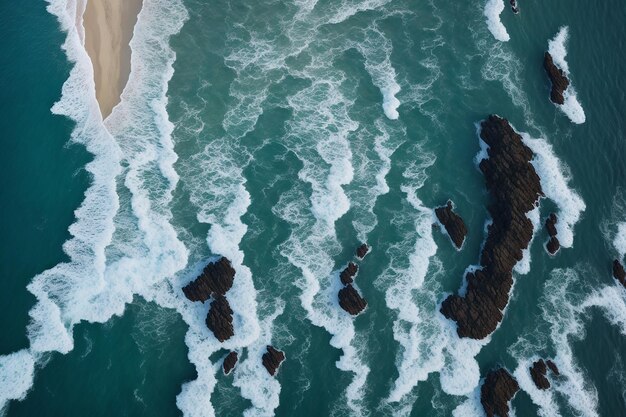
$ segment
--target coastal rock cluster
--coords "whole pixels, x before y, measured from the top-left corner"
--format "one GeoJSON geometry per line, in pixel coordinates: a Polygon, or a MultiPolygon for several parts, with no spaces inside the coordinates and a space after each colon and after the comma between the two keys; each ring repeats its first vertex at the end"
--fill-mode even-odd
{"type": "Polygon", "coordinates": [[[548,389],[551,385],[547,377],[547,373],[548,367],[554,375],[561,375],[556,365],[553,361],[549,360],[545,361],[542,359],[537,360],[533,364],[529,369],[531,377],[534,383],[539,389],[544,390],[548,389]]]}
{"type": "Polygon", "coordinates": [[[490,371],[487,375],[481,389],[481,395],[480,400],[485,412],[488,417],[492,417],[496,416],[503,417],[508,417],[510,409],[509,404],[511,400],[520,389],[519,385],[515,379],[511,376],[507,370],[501,368],[490,371]]]}
{"type": "Polygon", "coordinates": [[[183,288],[183,292],[190,301],[197,301],[204,302],[213,297],[206,319],[206,325],[220,342],[227,340],[234,335],[232,311],[225,295],[228,290],[232,287],[235,275],[235,271],[230,262],[227,258],[222,257],[216,262],[209,263],[204,269],[200,276],[183,288]]]}
{"type": "Polygon", "coordinates": [[[467,233],[467,228],[462,218],[453,211],[453,205],[449,199],[445,206],[438,207],[434,210],[437,218],[444,228],[457,249],[461,249],[467,233]]]}
{"type": "Polygon", "coordinates": [[[544,55],[544,66],[552,85],[550,94],[550,98],[553,103],[560,105],[564,104],[564,98],[563,94],[568,87],[570,83],[563,70],[556,66],[550,53],[546,51],[544,55]]]}
{"type": "Polygon", "coordinates": [[[626,271],[623,266],[619,260],[615,259],[613,262],[613,277],[619,282],[626,288],[626,271]]]}
{"type": "Polygon", "coordinates": [[[262,363],[263,365],[271,376],[274,376],[282,363],[285,359],[285,353],[277,349],[270,345],[268,345],[266,349],[266,353],[263,354],[262,359],[262,363]]]}
{"type": "Polygon", "coordinates": [[[560,243],[557,236],[556,224],[558,220],[555,213],[551,213],[545,222],[545,227],[548,234],[550,238],[546,244],[546,249],[550,255],[555,255],[560,248],[560,243]]]}
{"type": "Polygon", "coordinates": [[[480,269],[466,274],[467,287],[465,296],[452,295],[443,301],[441,309],[442,315],[457,322],[457,332],[460,337],[483,339],[494,331],[503,316],[502,312],[508,303],[510,290],[513,283],[512,270],[516,263],[523,258],[523,250],[527,248],[533,234],[533,224],[526,214],[534,208],[543,194],[539,177],[530,161],[533,157],[532,151],[523,143],[520,135],[514,131],[507,120],[495,115],[491,115],[481,123],[480,137],[488,146],[488,158],[481,161],[479,167],[485,177],[487,189],[493,199],[488,208],[493,221],[488,227],[487,236],[480,258],[480,269]]]}
{"type": "MultiPolygon", "coordinates": [[[[350,314],[353,315],[357,315],[363,311],[367,306],[367,301],[361,296],[356,288],[352,284],[358,271],[358,265],[353,262],[349,262],[347,266],[340,274],[340,279],[344,287],[339,290],[338,295],[339,303],[340,307],[350,314]]],[[[357,248],[356,255],[359,260],[362,260],[369,251],[368,245],[364,243],[357,248]]]]}

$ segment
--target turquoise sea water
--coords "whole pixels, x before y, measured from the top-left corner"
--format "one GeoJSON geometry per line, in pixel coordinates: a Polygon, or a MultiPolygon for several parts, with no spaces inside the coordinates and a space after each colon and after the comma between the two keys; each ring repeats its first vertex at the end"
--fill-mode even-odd
{"type": "Polygon", "coordinates": [[[0,249],[1,270],[0,405],[7,416],[174,416],[483,416],[477,396],[482,377],[495,366],[506,366],[523,388],[511,402],[516,416],[626,416],[626,291],[611,278],[610,262],[626,253],[626,161],[625,3],[615,0],[601,2],[520,0],[521,14],[515,16],[507,6],[497,18],[501,1],[456,2],[387,0],[233,1],[145,0],[132,43],[134,68],[120,104],[103,124],[98,115],[89,64],[74,26],[76,5],[69,0],[4,4],[0,16],[2,118],[0,249]],[[528,254],[517,268],[511,299],[500,327],[485,342],[459,340],[452,324],[437,313],[442,299],[461,288],[465,269],[478,262],[489,200],[475,157],[481,151],[475,125],[492,112],[508,118],[536,154],[535,165],[546,195],[536,216],[541,223],[552,210],[559,216],[559,237],[564,247],[554,258],[545,253],[546,232],[538,226],[528,254]],[[208,307],[187,302],[181,290],[213,256],[229,257],[238,272],[228,298],[235,313],[235,337],[221,345],[203,324],[208,307]],[[567,41],[551,45],[565,57],[585,122],[578,125],[551,103],[542,58],[550,40],[567,33],[567,41]],[[364,240],[373,250],[362,262],[356,284],[368,303],[367,311],[353,319],[337,306],[338,274],[364,240]],[[451,198],[468,225],[469,237],[459,253],[433,223],[433,208],[451,198]],[[562,374],[545,393],[534,389],[527,367],[538,357],[554,359],[562,374]],[[259,364],[266,345],[272,343],[288,356],[275,379],[259,364]],[[231,348],[240,352],[240,363],[231,377],[221,374],[221,360],[231,348]]]}

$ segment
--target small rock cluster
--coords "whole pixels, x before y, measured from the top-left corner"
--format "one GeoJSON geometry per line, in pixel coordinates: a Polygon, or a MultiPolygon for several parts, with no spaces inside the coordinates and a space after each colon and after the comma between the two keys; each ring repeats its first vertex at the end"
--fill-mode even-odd
{"type": "MultiPolygon", "coordinates": [[[[356,288],[352,284],[358,271],[358,265],[351,261],[340,274],[340,281],[345,286],[338,291],[339,305],[347,312],[352,315],[357,315],[363,311],[367,306],[367,301],[361,296],[356,288]]],[[[356,253],[357,258],[361,260],[366,256],[369,251],[369,246],[364,243],[357,248],[356,253]]]]}

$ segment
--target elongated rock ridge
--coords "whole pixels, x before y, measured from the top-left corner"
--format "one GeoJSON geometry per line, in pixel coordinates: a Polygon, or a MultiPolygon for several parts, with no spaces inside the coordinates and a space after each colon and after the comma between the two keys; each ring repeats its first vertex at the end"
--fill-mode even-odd
{"type": "Polygon", "coordinates": [[[268,345],[267,348],[266,353],[263,354],[262,359],[262,363],[270,375],[274,376],[278,370],[280,366],[285,359],[285,353],[277,349],[270,345],[268,345]]]}
{"type": "Polygon", "coordinates": [[[453,204],[449,199],[446,205],[435,209],[435,213],[438,220],[442,224],[451,240],[458,250],[461,248],[467,234],[467,228],[462,218],[453,211],[453,204]]]}
{"type": "Polygon", "coordinates": [[[533,363],[533,365],[529,369],[531,377],[534,383],[539,389],[544,390],[548,389],[551,385],[547,377],[547,370],[550,369],[555,376],[560,375],[559,371],[556,365],[553,361],[549,360],[544,361],[543,359],[540,359],[533,363]]]}
{"type": "Polygon", "coordinates": [[[544,66],[552,85],[551,87],[550,98],[553,103],[561,105],[564,104],[564,91],[569,87],[570,82],[563,70],[556,66],[550,53],[546,51],[544,55],[544,66]]]}
{"type": "Polygon", "coordinates": [[[555,213],[551,213],[549,217],[546,219],[545,226],[546,229],[550,238],[546,244],[546,249],[550,255],[555,255],[560,248],[560,243],[557,236],[556,224],[558,220],[555,213]]]}
{"type": "Polygon", "coordinates": [[[511,376],[507,370],[500,368],[500,369],[489,371],[481,388],[481,402],[487,417],[508,417],[510,409],[510,401],[520,389],[519,385],[515,379],[511,376]]]}
{"type": "Polygon", "coordinates": [[[210,307],[206,320],[206,325],[214,334],[217,339],[221,342],[229,339],[234,335],[233,320],[232,316],[233,312],[225,296],[221,295],[216,295],[210,307]]]}
{"type": "Polygon", "coordinates": [[[512,270],[516,263],[522,259],[524,251],[528,246],[533,234],[533,224],[526,214],[535,208],[542,193],[539,177],[530,161],[533,157],[532,151],[523,143],[520,135],[514,131],[507,120],[493,114],[481,123],[480,137],[488,146],[488,158],[481,161],[479,166],[485,177],[486,185],[492,200],[488,207],[492,220],[487,231],[487,236],[480,258],[480,268],[466,275],[467,287],[465,295],[452,295],[443,301],[441,309],[442,315],[457,322],[457,332],[460,337],[483,339],[493,332],[503,317],[502,312],[508,303],[510,291],[513,283],[512,270]]]}
{"type": "Polygon", "coordinates": [[[225,375],[229,375],[231,372],[235,367],[238,361],[238,353],[234,351],[231,351],[225,358],[223,362],[223,371],[225,375]]]}
{"type": "Polygon", "coordinates": [[[623,266],[619,260],[615,259],[613,262],[613,277],[625,287],[626,287],[626,271],[623,266]]]}

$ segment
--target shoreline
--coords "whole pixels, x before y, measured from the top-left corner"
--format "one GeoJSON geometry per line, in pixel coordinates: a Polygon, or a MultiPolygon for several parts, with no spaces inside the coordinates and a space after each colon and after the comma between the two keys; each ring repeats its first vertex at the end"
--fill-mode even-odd
{"type": "Polygon", "coordinates": [[[96,96],[103,120],[109,116],[112,110],[120,101],[122,92],[129,78],[131,67],[131,49],[129,44],[132,37],[139,13],[142,7],[143,0],[88,0],[83,15],[84,39],[84,45],[93,65],[96,96]]]}

